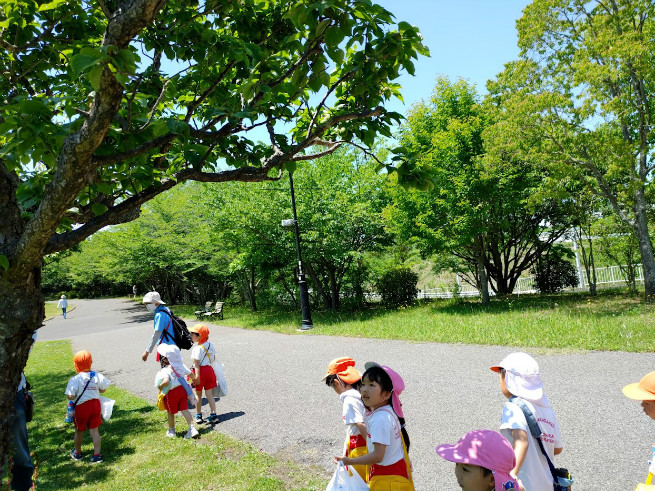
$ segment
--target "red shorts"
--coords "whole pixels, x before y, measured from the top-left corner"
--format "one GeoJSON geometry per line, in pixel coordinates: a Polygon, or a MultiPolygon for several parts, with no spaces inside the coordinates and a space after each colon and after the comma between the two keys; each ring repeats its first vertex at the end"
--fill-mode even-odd
{"type": "Polygon", "coordinates": [[[91,399],[75,407],[74,416],[74,420],[75,428],[80,431],[84,431],[87,429],[94,429],[100,426],[102,421],[101,418],[101,405],[99,399],[91,399]]]}
{"type": "Polygon", "coordinates": [[[213,368],[209,365],[203,365],[205,366],[200,366],[199,381],[194,387],[196,391],[200,392],[204,389],[206,390],[210,390],[216,387],[217,385],[216,377],[213,368]]]}
{"type": "Polygon", "coordinates": [[[164,403],[167,410],[169,414],[175,414],[179,411],[187,410],[188,408],[187,395],[185,391],[183,386],[180,385],[169,391],[164,397],[164,403]]]}

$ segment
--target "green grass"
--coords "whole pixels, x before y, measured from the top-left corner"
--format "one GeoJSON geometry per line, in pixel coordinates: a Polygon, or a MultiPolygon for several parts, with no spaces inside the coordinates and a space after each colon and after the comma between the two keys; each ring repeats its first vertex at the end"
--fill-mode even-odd
{"type": "MultiPolygon", "coordinates": [[[[649,353],[655,349],[652,340],[652,327],[655,323],[655,305],[644,304],[642,298],[614,291],[603,291],[596,297],[580,294],[536,295],[514,296],[508,299],[493,298],[489,306],[483,307],[478,300],[439,300],[410,307],[392,310],[377,306],[359,312],[341,313],[314,311],[312,315],[315,328],[308,332],[313,335],[331,335],[408,340],[422,342],[437,342],[551,348],[573,350],[620,350],[649,353]]],[[[224,311],[225,319],[219,322],[224,325],[253,329],[262,329],[295,335],[300,323],[300,310],[291,312],[270,310],[253,313],[246,309],[227,304],[224,311]]],[[[174,311],[191,319],[196,308],[177,306],[174,311]]]]}
{"type": "MultiPolygon", "coordinates": [[[[303,468],[292,463],[278,460],[256,450],[249,445],[208,429],[200,428],[202,438],[192,441],[166,438],[166,413],[159,411],[154,405],[115,387],[110,387],[104,395],[117,401],[111,419],[100,427],[105,463],[94,465],[87,463],[93,447],[90,438],[86,433],[82,450],[86,459],[77,463],[71,459],[70,452],[73,447],[74,426],[64,423],[67,401],[64,392],[68,379],[74,375],[71,346],[68,341],[36,342],[28,362],[26,374],[33,387],[36,401],[34,419],[28,426],[31,449],[36,453],[37,471],[37,487],[41,490],[58,490],[79,488],[105,490],[137,489],[142,490],[197,489],[272,491],[285,490],[324,490],[327,480],[321,470],[303,468]]],[[[178,435],[186,431],[186,424],[180,414],[176,419],[178,435]]]]}
{"type": "MultiPolygon", "coordinates": [[[[61,309],[57,308],[58,301],[50,301],[45,303],[45,318],[47,319],[61,315],[61,309]]],[[[72,310],[73,304],[69,303],[68,311],[72,310]]]]}

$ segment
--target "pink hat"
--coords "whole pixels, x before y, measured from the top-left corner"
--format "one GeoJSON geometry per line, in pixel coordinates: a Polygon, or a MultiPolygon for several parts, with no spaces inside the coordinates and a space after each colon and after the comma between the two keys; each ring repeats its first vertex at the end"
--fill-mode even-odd
{"type": "Polygon", "coordinates": [[[514,451],[510,443],[500,433],[490,430],[475,430],[466,434],[454,445],[441,445],[436,448],[436,452],[443,458],[451,462],[476,465],[491,470],[494,477],[496,491],[514,490],[519,491],[518,482],[510,475],[510,471],[516,466],[516,460],[514,451]],[[514,487],[506,487],[511,483],[514,487]]]}
{"type": "Polygon", "coordinates": [[[383,369],[389,376],[392,382],[393,391],[392,392],[392,406],[394,411],[399,418],[405,418],[402,409],[402,405],[400,401],[399,396],[405,388],[404,382],[401,376],[396,372],[387,366],[383,366],[373,362],[368,362],[364,364],[366,369],[367,370],[373,367],[378,367],[383,369]]]}

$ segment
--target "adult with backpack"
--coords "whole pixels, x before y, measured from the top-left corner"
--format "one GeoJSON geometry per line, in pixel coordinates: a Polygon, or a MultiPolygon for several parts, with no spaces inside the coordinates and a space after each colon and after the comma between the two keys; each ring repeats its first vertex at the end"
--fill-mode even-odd
{"type": "Polygon", "coordinates": [[[154,331],[148,346],[142,355],[142,360],[146,361],[150,353],[160,344],[165,344],[177,346],[181,349],[190,349],[193,344],[189,333],[183,320],[177,317],[166,307],[159,293],[155,291],[150,291],[144,296],[143,301],[148,311],[154,313],[154,331]]]}

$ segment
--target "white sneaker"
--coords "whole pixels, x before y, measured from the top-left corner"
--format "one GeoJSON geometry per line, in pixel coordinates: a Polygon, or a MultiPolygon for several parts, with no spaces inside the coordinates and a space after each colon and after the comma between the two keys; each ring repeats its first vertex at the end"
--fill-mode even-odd
{"type": "Polygon", "coordinates": [[[198,431],[194,426],[190,426],[189,429],[185,435],[185,439],[197,438],[200,436],[198,431]]]}
{"type": "Polygon", "coordinates": [[[166,433],[166,437],[172,438],[176,437],[175,429],[169,428],[166,433]]]}

